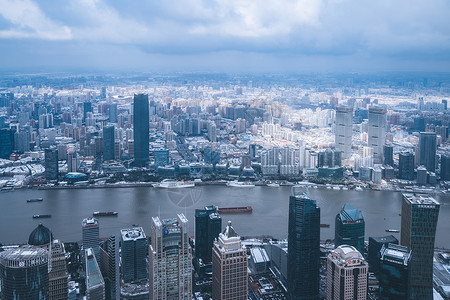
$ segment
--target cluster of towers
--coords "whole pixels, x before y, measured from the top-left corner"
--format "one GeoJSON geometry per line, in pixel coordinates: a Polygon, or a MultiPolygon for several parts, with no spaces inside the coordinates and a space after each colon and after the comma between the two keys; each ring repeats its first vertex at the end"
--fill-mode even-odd
{"type": "MultiPolygon", "coordinates": [[[[433,197],[404,194],[402,198],[401,240],[399,246],[395,237],[379,238],[371,239],[369,246],[369,258],[367,262],[364,258],[364,220],[361,212],[350,204],[346,204],[336,217],[335,236],[335,249],[327,256],[327,288],[326,295],[327,299],[367,299],[368,291],[368,274],[369,268],[379,275],[381,299],[433,299],[433,260],[435,235],[440,205],[433,197]]],[[[288,273],[287,278],[288,299],[319,299],[320,235],[320,209],[314,200],[310,199],[308,195],[294,187],[289,203],[288,273]]]]}

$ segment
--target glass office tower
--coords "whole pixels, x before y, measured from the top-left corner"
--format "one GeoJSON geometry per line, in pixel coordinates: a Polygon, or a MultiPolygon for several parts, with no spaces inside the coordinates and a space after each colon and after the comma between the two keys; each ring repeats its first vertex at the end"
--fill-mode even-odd
{"type": "Polygon", "coordinates": [[[303,187],[293,186],[289,202],[288,249],[288,268],[287,272],[288,296],[288,300],[296,300],[319,299],[319,280],[320,258],[320,209],[317,205],[315,200],[310,199],[308,193],[303,193],[303,187]]]}
{"type": "Polygon", "coordinates": [[[335,246],[336,248],[341,245],[348,245],[353,246],[362,254],[364,254],[364,246],[365,226],[365,222],[361,211],[356,208],[353,205],[346,203],[343,207],[339,214],[337,214],[335,221],[335,246]]]}
{"type": "Polygon", "coordinates": [[[133,116],[134,128],[133,132],[134,138],[134,152],[135,164],[138,166],[142,166],[149,161],[149,104],[148,95],[142,94],[134,95],[133,112],[133,116]]]}

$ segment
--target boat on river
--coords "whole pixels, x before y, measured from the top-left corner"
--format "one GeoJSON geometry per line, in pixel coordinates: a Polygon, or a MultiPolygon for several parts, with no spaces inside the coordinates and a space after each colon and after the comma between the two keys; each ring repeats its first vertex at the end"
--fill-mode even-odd
{"type": "Polygon", "coordinates": [[[166,188],[170,189],[185,188],[195,187],[195,183],[191,181],[178,181],[170,179],[165,179],[159,183],[153,184],[153,187],[158,188],[166,188]]]}

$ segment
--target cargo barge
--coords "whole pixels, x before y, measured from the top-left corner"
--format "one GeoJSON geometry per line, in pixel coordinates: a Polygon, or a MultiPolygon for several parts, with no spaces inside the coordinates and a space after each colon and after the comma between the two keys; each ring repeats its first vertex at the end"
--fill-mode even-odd
{"type": "Polygon", "coordinates": [[[232,207],[222,208],[218,208],[218,213],[226,214],[241,213],[250,213],[252,212],[252,208],[251,206],[247,206],[245,207],[232,207]]]}

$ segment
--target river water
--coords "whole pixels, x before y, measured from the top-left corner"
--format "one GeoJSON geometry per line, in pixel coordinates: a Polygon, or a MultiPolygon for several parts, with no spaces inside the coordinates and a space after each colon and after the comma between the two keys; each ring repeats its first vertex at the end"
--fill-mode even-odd
{"type": "MultiPolygon", "coordinates": [[[[84,218],[92,215],[93,211],[119,211],[118,217],[99,217],[100,236],[105,237],[136,224],[143,227],[145,232],[150,236],[151,217],[172,218],[178,213],[185,213],[190,223],[190,235],[194,236],[195,209],[213,204],[219,207],[242,206],[253,206],[253,212],[249,214],[222,215],[224,228],[227,221],[231,220],[236,231],[242,236],[272,236],[279,239],[287,238],[289,196],[291,192],[290,186],[276,188],[261,186],[250,188],[238,188],[222,186],[201,186],[193,188],[172,190],[147,187],[89,189],[29,190],[18,190],[11,192],[0,193],[0,220],[1,224],[0,244],[26,243],[31,232],[40,222],[51,229],[55,238],[65,241],[81,241],[81,223],[84,218]],[[33,219],[32,214],[52,214],[51,219],[33,219]],[[26,199],[44,197],[44,202],[26,203],[26,199]]],[[[334,220],[336,215],[347,201],[362,211],[366,224],[366,237],[388,235],[384,229],[400,229],[401,193],[385,191],[341,191],[322,189],[310,189],[310,197],[316,200],[321,209],[321,223],[331,224],[330,228],[321,228],[321,239],[334,239],[334,220]]],[[[441,204],[435,247],[450,248],[450,196],[435,196],[441,204]]],[[[399,234],[393,233],[398,239],[399,234]]]]}

